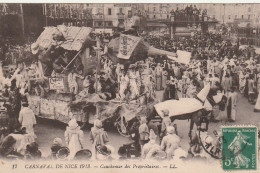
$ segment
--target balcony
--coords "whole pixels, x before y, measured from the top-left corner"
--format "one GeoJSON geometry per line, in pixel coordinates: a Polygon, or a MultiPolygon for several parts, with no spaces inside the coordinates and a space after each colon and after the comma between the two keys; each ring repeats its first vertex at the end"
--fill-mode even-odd
{"type": "Polygon", "coordinates": [[[96,20],[104,20],[104,14],[95,14],[94,16],[93,14],[93,19],[96,20]]]}

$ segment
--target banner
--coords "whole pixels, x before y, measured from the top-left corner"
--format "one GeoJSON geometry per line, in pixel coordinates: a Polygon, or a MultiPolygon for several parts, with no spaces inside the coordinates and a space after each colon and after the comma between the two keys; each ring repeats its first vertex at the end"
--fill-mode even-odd
{"type": "Polygon", "coordinates": [[[188,65],[190,63],[191,53],[191,52],[184,51],[178,50],[177,53],[178,58],[178,62],[184,64],[188,65]]]}
{"type": "Polygon", "coordinates": [[[49,78],[49,84],[50,90],[63,90],[64,88],[64,79],[62,78],[49,78]]]}
{"type": "Polygon", "coordinates": [[[125,59],[129,59],[132,54],[132,53],[138,44],[140,42],[141,38],[133,36],[121,34],[120,36],[119,45],[120,43],[119,48],[118,58],[125,59]]]}

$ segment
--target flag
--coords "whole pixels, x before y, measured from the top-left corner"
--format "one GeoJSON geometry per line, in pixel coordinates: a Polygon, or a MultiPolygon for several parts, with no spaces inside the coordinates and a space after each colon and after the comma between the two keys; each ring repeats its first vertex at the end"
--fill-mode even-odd
{"type": "Polygon", "coordinates": [[[188,65],[190,62],[191,56],[191,52],[184,51],[178,50],[177,53],[178,58],[178,62],[184,64],[188,65]]]}

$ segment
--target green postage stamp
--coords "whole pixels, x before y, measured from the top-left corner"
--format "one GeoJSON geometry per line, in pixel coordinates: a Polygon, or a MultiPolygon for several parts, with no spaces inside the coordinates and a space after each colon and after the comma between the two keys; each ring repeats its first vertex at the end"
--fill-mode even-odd
{"type": "Polygon", "coordinates": [[[223,169],[228,171],[235,170],[256,170],[257,168],[257,150],[258,152],[257,145],[257,136],[258,132],[256,127],[252,126],[248,126],[242,127],[238,126],[231,126],[229,127],[222,127],[222,138],[223,136],[222,143],[222,167],[223,169]]]}

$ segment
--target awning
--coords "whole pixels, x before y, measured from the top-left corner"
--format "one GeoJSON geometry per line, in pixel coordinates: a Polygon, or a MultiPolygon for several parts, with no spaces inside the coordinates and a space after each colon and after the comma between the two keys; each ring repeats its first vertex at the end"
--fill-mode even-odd
{"type": "Polygon", "coordinates": [[[56,27],[45,27],[45,30],[43,31],[39,37],[36,42],[39,44],[40,48],[42,48],[47,49],[50,45],[54,43],[67,50],[72,50],[79,51],[81,48],[84,42],[85,42],[92,39],[88,36],[92,30],[91,28],[87,27],[77,27],[73,26],[69,27],[63,25],[59,25],[56,27]]]}

